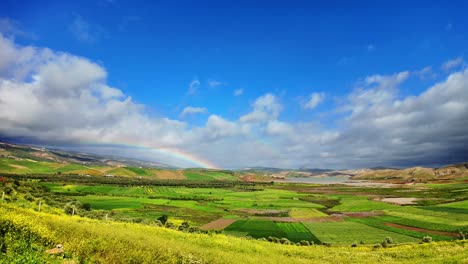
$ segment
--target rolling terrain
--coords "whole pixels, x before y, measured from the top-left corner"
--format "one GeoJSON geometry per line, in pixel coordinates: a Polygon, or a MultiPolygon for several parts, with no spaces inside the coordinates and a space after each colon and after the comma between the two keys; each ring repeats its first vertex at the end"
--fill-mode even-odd
{"type": "Polygon", "coordinates": [[[392,169],[380,168],[336,171],[320,169],[289,170],[269,168],[251,168],[237,171],[200,169],[168,169],[141,163],[83,154],[61,152],[33,147],[2,143],[0,150],[0,264],[13,261],[41,263],[217,263],[255,263],[267,259],[272,263],[339,263],[357,261],[361,263],[412,263],[419,262],[437,263],[445,259],[455,263],[466,261],[466,238],[468,234],[468,184],[466,163],[436,169],[426,168],[392,169]],[[288,178],[301,177],[333,177],[345,175],[353,179],[385,183],[377,185],[317,184],[288,182],[288,178]],[[63,244],[65,249],[59,257],[51,257],[43,252],[56,244],[63,244]]]}

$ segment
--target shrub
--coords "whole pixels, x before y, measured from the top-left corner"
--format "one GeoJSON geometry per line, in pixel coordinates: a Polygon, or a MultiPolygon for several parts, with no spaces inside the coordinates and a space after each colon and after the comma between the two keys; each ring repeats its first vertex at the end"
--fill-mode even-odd
{"type": "Polygon", "coordinates": [[[276,237],[271,237],[270,235],[267,240],[274,243],[280,243],[280,239],[276,237]]]}
{"type": "Polygon", "coordinates": [[[301,240],[300,243],[300,245],[305,246],[309,246],[310,244],[310,242],[305,240],[301,240]]]}
{"type": "Polygon", "coordinates": [[[381,247],[383,246],[379,243],[376,244],[372,247],[375,249],[383,248],[381,247]]]}
{"type": "Polygon", "coordinates": [[[387,237],[384,241],[388,244],[393,244],[393,239],[389,237],[387,237]]]}
{"type": "Polygon", "coordinates": [[[171,222],[165,222],[165,226],[166,228],[175,229],[175,225],[171,222]]]}
{"type": "Polygon", "coordinates": [[[355,242],[351,244],[351,247],[357,247],[358,243],[356,242],[355,242]]]}
{"type": "Polygon", "coordinates": [[[179,225],[178,230],[183,231],[187,231],[190,226],[190,225],[187,221],[183,221],[185,222],[182,222],[180,226],[179,225]]]}
{"type": "Polygon", "coordinates": [[[278,241],[282,244],[290,244],[291,242],[286,238],[282,238],[278,241]]]}
{"type": "Polygon", "coordinates": [[[31,202],[34,201],[35,198],[29,193],[26,193],[24,197],[27,201],[31,202]]]}
{"type": "Polygon", "coordinates": [[[200,231],[201,230],[197,227],[189,227],[188,232],[193,233],[199,233],[200,231]]]}
{"type": "Polygon", "coordinates": [[[423,244],[424,243],[428,243],[432,242],[432,237],[428,236],[424,236],[422,239],[423,244]]]}
{"type": "Polygon", "coordinates": [[[158,220],[164,225],[165,225],[168,219],[168,216],[167,215],[163,215],[156,220],[158,220]]]}
{"type": "Polygon", "coordinates": [[[91,204],[89,203],[84,203],[82,206],[83,209],[87,211],[90,211],[91,209],[91,204]]]}
{"type": "Polygon", "coordinates": [[[467,235],[468,237],[468,228],[462,228],[464,229],[460,229],[458,230],[458,234],[457,238],[460,240],[462,240],[466,239],[467,235]]]}

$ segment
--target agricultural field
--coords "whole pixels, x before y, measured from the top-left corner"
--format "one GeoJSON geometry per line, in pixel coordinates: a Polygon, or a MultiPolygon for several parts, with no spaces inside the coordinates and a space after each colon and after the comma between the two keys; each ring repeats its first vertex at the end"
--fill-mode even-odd
{"type": "Polygon", "coordinates": [[[182,232],[168,228],[139,224],[97,220],[67,215],[60,213],[52,214],[21,208],[11,204],[1,203],[0,208],[0,227],[2,231],[2,246],[5,250],[0,253],[0,263],[196,263],[263,263],[266,259],[270,263],[419,263],[462,263],[467,260],[466,241],[444,242],[436,242],[423,244],[399,245],[376,249],[371,246],[361,246],[354,248],[347,246],[299,246],[244,239],[220,234],[203,234],[182,232]],[[47,255],[45,251],[53,247],[58,243],[63,244],[64,252],[58,257],[47,255]]]}
{"type": "Polygon", "coordinates": [[[5,175],[2,182],[2,190],[6,191],[5,201],[13,206],[37,209],[38,201],[42,201],[42,211],[54,214],[73,214],[88,218],[115,223],[135,223],[147,226],[165,226],[173,229],[194,232],[222,232],[229,237],[266,240],[261,243],[307,244],[341,246],[373,246],[381,243],[388,238],[396,245],[418,244],[424,236],[430,236],[433,241],[454,241],[468,231],[468,212],[466,208],[467,194],[465,185],[461,184],[458,189],[452,184],[442,185],[378,187],[364,188],[360,186],[296,184],[292,183],[248,183],[231,179],[219,180],[224,175],[232,175],[223,171],[190,170],[192,179],[188,181],[149,181],[129,177],[105,179],[99,176],[59,176],[28,179],[27,175],[11,178],[5,175]],[[414,197],[431,199],[429,204],[400,205],[381,201],[388,197],[414,197]],[[202,181],[194,177],[202,177],[204,172],[210,180],[202,181]]]}
{"type": "Polygon", "coordinates": [[[374,227],[358,223],[346,221],[340,222],[312,222],[304,223],[308,230],[316,236],[320,241],[333,244],[350,245],[354,243],[373,244],[381,242],[387,237],[391,237],[396,243],[418,242],[420,240],[415,238],[374,227]]]}

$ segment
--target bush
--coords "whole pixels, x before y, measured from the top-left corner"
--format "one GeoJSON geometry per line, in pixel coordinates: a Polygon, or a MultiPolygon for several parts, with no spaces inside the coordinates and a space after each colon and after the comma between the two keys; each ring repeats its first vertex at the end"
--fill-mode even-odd
{"type": "Polygon", "coordinates": [[[282,244],[287,244],[288,245],[292,243],[286,238],[282,238],[278,241],[282,244]]]}
{"type": "Polygon", "coordinates": [[[355,242],[351,244],[351,247],[357,247],[358,243],[356,242],[355,242]]]}
{"type": "Polygon", "coordinates": [[[424,236],[422,239],[423,244],[424,243],[428,243],[432,242],[432,237],[428,236],[424,236]]]}
{"type": "Polygon", "coordinates": [[[175,225],[171,222],[165,222],[165,226],[166,228],[175,229],[175,225]]]}
{"type": "Polygon", "coordinates": [[[24,197],[27,201],[32,202],[36,199],[29,193],[26,193],[24,197]]]}
{"type": "Polygon", "coordinates": [[[279,243],[280,241],[280,239],[276,237],[271,237],[271,236],[266,239],[269,241],[275,243],[279,243]]]}
{"type": "Polygon", "coordinates": [[[200,231],[201,230],[197,227],[189,227],[188,230],[188,232],[193,233],[199,233],[200,231]]]}
{"type": "Polygon", "coordinates": [[[168,216],[167,215],[163,215],[156,220],[158,220],[164,225],[165,225],[168,219],[168,216]]]}
{"type": "Polygon", "coordinates": [[[388,244],[393,244],[393,239],[389,237],[387,237],[384,241],[388,244]]]}
{"type": "Polygon", "coordinates": [[[185,222],[182,222],[180,226],[179,225],[178,230],[183,231],[187,231],[189,229],[190,225],[187,221],[183,221],[185,222]]]}
{"type": "Polygon", "coordinates": [[[375,249],[383,248],[381,247],[383,246],[379,243],[377,244],[376,244],[372,247],[375,249]]]}
{"type": "Polygon", "coordinates": [[[310,242],[305,240],[301,240],[300,243],[300,245],[305,246],[309,246],[310,244],[310,242]]]}
{"type": "Polygon", "coordinates": [[[89,203],[84,203],[82,206],[83,209],[87,211],[90,211],[91,209],[91,204],[89,203]]]}

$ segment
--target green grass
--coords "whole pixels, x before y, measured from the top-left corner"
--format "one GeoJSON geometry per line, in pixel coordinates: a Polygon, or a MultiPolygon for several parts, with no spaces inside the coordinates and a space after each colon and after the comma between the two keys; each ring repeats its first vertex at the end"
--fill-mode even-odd
{"type": "Polygon", "coordinates": [[[468,218],[463,214],[459,214],[426,210],[415,207],[411,207],[405,206],[390,210],[385,210],[386,214],[394,216],[412,220],[432,223],[436,225],[445,225],[460,226],[464,226],[468,225],[468,218]]]}
{"type": "Polygon", "coordinates": [[[367,218],[349,218],[346,220],[366,225],[380,229],[412,237],[421,240],[424,236],[428,235],[432,237],[434,241],[452,240],[453,238],[451,237],[440,235],[409,230],[395,227],[387,226],[386,223],[391,223],[392,218],[372,217],[367,218]]]}
{"type": "Polygon", "coordinates": [[[438,205],[438,207],[442,207],[455,208],[468,210],[468,200],[466,200],[462,201],[449,203],[438,205]]]}
{"type": "Polygon", "coordinates": [[[291,246],[218,235],[190,234],[164,228],[135,224],[107,222],[60,215],[41,213],[0,204],[0,228],[2,237],[19,237],[23,239],[6,240],[6,250],[0,252],[0,263],[12,263],[11,259],[23,263],[53,262],[60,263],[72,260],[77,263],[268,263],[420,263],[463,263],[468,257],[467,242],[447,243],[433,243],[418,245],[409,245],[375,250],[370,247],[331,247],[317,246],[309,247],[291,246]],[[67,259],[52,261],[43,253],[45,248],[52,248],[57,243],[63,243],[67,259]],[[26,241],[27,245],[17,245],[14,241],[26,241]]]}
{"type": "Polygon", "coordinates": [[[346,212],[358,212],[369,211],[389,209],[393,209],[398,207],[397,205],[387,204],[389,203],[375,201],[371,200],[371,198],[363,196],[347,195],[338,195],[339,199],[340,205],[336,206],[332,208],[333,211],[346,212]]]}
{"type": "Polygon", "coordinates": [[[350,245],[353,243],[362,241],[367,244],[373,244],[381,242],[387,237],[391,237],[396,243],[415,242],[420,240],[408,236],[391,232],[355,222],[342,221],[344,222],[309,222],[304,224],[310,231],[314,235],[321,241],[339,245],[350,245]]]}
{"type": "Polygon", "coordinates": [[[276,225],[273,221],[265,220],[238,220],[224,229],[227,231],[246,232],[250,236],[254,238],[266,238],[270,236],[281,238],[288,235],[276,225]]]}
{"type": "Polygon", "coordinates": [[[313,235],[310,232],[302,223],[295,223],[277,222],[276,224],[282,231],[286,233],[286,237],[291,241],[296,242],[302,241],[300,240],[312,241],[317,244],[320,244],[320,240],[319,240],[313,235]]]}
{"type": "Polygon", "coordinates": [[[316,243],[321,243],[318,239],[310,233],[308,229],[301,223],[297,223],[275,222],[268,220],[255,220],[251,219],[249,220],[239,220],[235,222],[226,228],[225,227],[225,231],[230,232],[237,232],[242,234],[246,234],[254,238],[265,238],[269,237],[286,238],[293,242],[298,242],[302,240],[313,241],[316,243]]]}
{"type": "Polygon", "coordinates": [[[439,223],[434,223],[427,221],[411,219],[390,215],[387,215],[383,216],[378,216],[377,218],[382,220],[388,222],[394,223],[402,225],[416,227],[430,230],[441,231],[453,232],[459,229],[460,227],[461,226],[457,226],[439,223]]]}
{"type": "Polygon", "coordinates": [[[292,208],[289,213],[290,216],[294,218],[309,218],[324,217],[328,216],[328,215],[316,209],[310,208],[292,208]]]}

